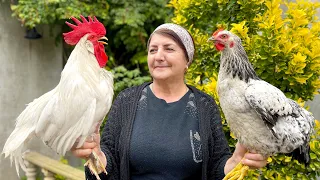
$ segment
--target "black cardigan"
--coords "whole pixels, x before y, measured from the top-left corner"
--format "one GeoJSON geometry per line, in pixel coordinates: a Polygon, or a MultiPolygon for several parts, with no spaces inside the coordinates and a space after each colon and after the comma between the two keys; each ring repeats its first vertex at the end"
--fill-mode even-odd
{"type": "MultiPolygon", "coordinates": [[[[126,89],[119,93],[112,106],[105,126],[101,136],[101,148],[107,158],[107,165],[106,169],[109,175],[100,174],[101,179],[118,180],[130,180],[129,157],[129,144],[130,146],[131,133],[139,99],[140,99],[142,90],[151,83],[144,83],[144,84],[126,89]]],[[[220,114],[217,106],[212,97],[200,91],[192,86],[188,86],[195,95],[196,104],[198,112],[197,114],[200,122],[200,132],[203,156],[202,169],[202,180],[212,179],[213,180],[218,180],[224,178],[224,167],[226,162],[231,155],[228,144],[223,131],[221,121],[220,114]]],[[[91,174],[86,167],[86,177],[90,180],[96,180],[95,176],[91,174]]]]}

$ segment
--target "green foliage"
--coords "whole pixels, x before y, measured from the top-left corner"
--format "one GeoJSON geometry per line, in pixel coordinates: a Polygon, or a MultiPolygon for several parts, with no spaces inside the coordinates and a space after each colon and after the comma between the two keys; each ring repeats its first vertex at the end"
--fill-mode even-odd
{"type": "MultiPolygon", "coordinates": [[[[115,98],[119,93],[121,90],[134,86],[139,85],[145,82],[151,81],[151,77],[146,75],[147,76],[142,75],[140,70],[137,68],[133,70],[129,70],[127,69],[123,66],[119,66],[114,68],[110,71],[114,74],[114,88],[115,98]]],[[[106,121],[103,121],[103,122],[100,127],[100,132],[103,132],[104,124],[105,126],[106,121]]]]}
{"type": "MultiPolygon", "coordinates": [[[[27,180],[29,179],[25,176],[23,176],[19,179],[22,180],[27,180]]],[[[37,180],[41,180],[41,177],[37,176],[36,179],[37,180]]]]}
{"type": "MultiPolygon", "coordinates": [[[[297,0],[297,2],[290,2],[278,0],[219,0],[215,1],[197,0],[171,0],[169,5],[174,8],[175,17],[171,20],[176,23],[186,27],[193,35],[196,46],[196,58],[189,70],[187,77],[188,83],[192,84],[196,86],[214,97],[219,106],[219,98],[216,91],[217,78],[220,54],[215,49],[207,40],[216,29],[220,28],[229,29],[241,38],[250,60],[259,76],[263,79],[281,89],[286,95],[286,96],[295,100],[303,107],[304,101],[312,99],[314,95],[319,93],[320,83],[320,48],[320,23],[316,15],[316,10],[320,7],[320,3],[313,3],[309,1],[297,0]]],[[[268,163],[267,167],[262,169],[261,179],[316,179],[320,174],[320,128],[319,121],[316,121],[316,125],[315,132],[310,143],[311,153],[311,164],[307,167],[302,165],[295,160],[291,160],[291,157],[280,154],[268,159],[268,163]]],[[[230,145],[233,147],[236,141],[228,126],[222,113],[223,126],[230,145]]],[[[255,179],[261,174],[257,171],[251,171],[246,179],[255,179]]]]}
{"type": "Polygon", "coordinates": [[[37,1],[25,0],[19,0],[17,5],[12,4],[11,8],[13,12],[13,16],[18,18],[24,26],[30,28],[34,27],[38,24],[61,24],[65,21],[61,21],[69,18],[72,16],[78,17],[81,14],[85,16],[98,14],[101,19],[106,19],[108,15],[109,5],[106,1],[100,0],[91,1],[87,0],[85,1],[53,0],[41,0],[37,1]]]}
{"type": "MultiPolygon", "coordinates": [[[[81,14],[84,16],[96,16],[106,27],[109,46],[106,49],[108,55],[115,61],[108,63],[108,66],[112,68],[120,65],[124,65],[129,69],[133,69],[146,66],[146,58],[138,60],[133,59],[137,54],[141,57],[146,57],[146,43],[148,39],[148,36],[158,25],[170,20],[173,13],[171,9],[166,7],[167,0],[150,0],[146,1],[138,0],[132,0],[128,1],[122,0],[72,0],[41,0],[37,1],[21,0],[16,4],[10,6],[13,12],[13,16],[18,18],[25,27],[32,28],[39,24],[48,24],[52,26],[57,25],[62,25],[62,32],[56,36],[61,39],[61,33],[64,32],[70,31],[70,28],[63,23],[72,16],[77,17],[81,14]]],[[[73,48],[67,47],[66,57],[68,57],[73,48]]],[[[145,68],[141,68],[142,73],[145,75],[148,73],[145,68]]]]}
{"type": "Polygon", "coordinates": [[[117,94],[122,90],[126,88],[134,86],[139,85],[145,82],[151,81],[151,77],[149,76],[141,76],[141,73],[139,69],[129,70],[128,70],[123,66],[119,66],[111,70],[114,75],[114,82],[115,80],[114,86],[115,94],[117,94]]]}

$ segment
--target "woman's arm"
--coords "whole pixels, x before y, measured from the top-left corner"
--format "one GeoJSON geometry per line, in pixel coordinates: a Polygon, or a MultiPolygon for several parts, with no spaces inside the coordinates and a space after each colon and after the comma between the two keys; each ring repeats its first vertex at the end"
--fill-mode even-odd
{"type": "Polygon", "coordinates": [[[207,113],[207,121],[211,122],[210,123],[210,131],[209,144],[209,152],[208,173],[208,179],[212,179],[213,180],[217,179],[221,179],[225,176],[224,171],[225,165],[227,161],[231,156],[232,155],[229,148],[228,142],[225,136],[223,129],[222,122],[218,107],[212,97],[210,97],[210,98],[205,111],[207,113]]]}

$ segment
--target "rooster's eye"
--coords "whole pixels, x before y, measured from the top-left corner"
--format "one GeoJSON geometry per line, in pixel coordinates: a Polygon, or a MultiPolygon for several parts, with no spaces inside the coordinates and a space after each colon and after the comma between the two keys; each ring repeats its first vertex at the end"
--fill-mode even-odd
{"type": "Polygon", "coordinates": [[[94,40],[95,36],[93,35],[89,35],[87,39],[90,40],[94,40]]]}

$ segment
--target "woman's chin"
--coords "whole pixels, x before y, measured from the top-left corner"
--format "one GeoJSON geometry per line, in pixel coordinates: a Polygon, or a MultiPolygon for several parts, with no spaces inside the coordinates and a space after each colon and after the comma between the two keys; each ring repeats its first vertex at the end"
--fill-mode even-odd
{"type": "Polygon", "coordinates": [[[153,79],[158,80],[165,80],[169,78],[170,77],[167,73],[161,72],[157,72],[152,74],[153,79]]]}

